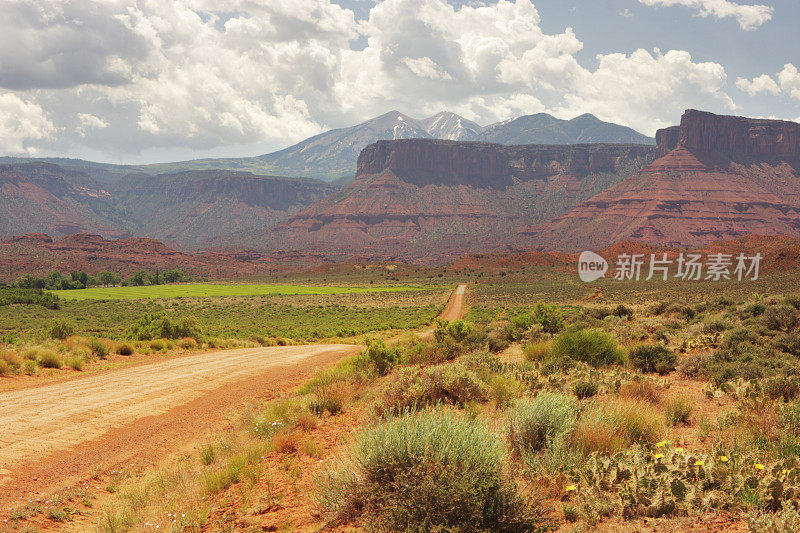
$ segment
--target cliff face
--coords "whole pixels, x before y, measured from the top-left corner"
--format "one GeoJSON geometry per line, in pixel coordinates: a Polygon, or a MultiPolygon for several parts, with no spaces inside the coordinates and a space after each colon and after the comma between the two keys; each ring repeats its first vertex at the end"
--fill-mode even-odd
{"type": "Polygon", "coordinates": [[[678,144],[692,152],[705,153],[712,152],[725,154],[732,159],[739,160],[746,158],[758,159],[773,158],[785,160],[800,160],[800,124],[787,121],[755,119],[733,116],[725,116],[694,110],[687,110],[682,117],[678,144]]]}
{"type": "Polygon", "coordinates": [[[800,236],[800,123],[716,115],[689,109],[683,116],[680,126],[659,130],[657,137],[659,159],[622,182],[582,203],[566,214],[528,234],[538,245],[565,250],[595,248],[630,239],[653,244],[681,246],[701,246],[715,240],[734,238],[749,234],[800,236]]]}
{"type": "Polygon", "coordinates": [[[130,176],[114,191],[116,201],[140,223],[136,233],[187,246],[196,246],[202,241],[249,227],[256,231],[265,231],[305,207],[336,191],[337,188],[320,181],[254,175],[247,172],[217,171],[189,171],[155,176],[140,175],[130,176]]]}
{"type": "Polygon", "coordinates": [[[515,249],[520,246],[517,236],[522,229],[563,213],[579,202],[615,184],[653,160],[654,147],[638,145],[506,146],[483,143],[413,139],[377,142],[365,148],[359,156],[357,179],[339,192],[303,210],[273,232],[266,247],[313,251],[336,259],[361,258],[440,262],[465,252],[515,249]]]}

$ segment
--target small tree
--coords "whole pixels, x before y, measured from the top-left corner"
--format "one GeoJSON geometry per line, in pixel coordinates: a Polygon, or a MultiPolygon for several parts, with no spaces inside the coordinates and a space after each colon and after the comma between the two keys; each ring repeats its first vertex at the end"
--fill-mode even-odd
{"type": "Polygon", "coordinates": [[[102,285],[107,286],[111,286],[115,281],[115,277],[113,272],[107,271],[102,271],[97,275],[102,285]]]}
{"type": "Polygon", "coordinates": [[[180,270],[176,269],[172,269],[164,272],[163,274],[163,278],[166,283],[174,283],[182,281],[185,276],[184,272],[180,270]]]}
{"type": "Polygon", "coordinates": [[[132,275],[129,281],[130,285],[135,286],[144,286],[147,282],[148,275],[146,271],[142,270],[137,272],[132,275]]]}
{"type": "Polygon", "coordinates": [[[160,285],[161,283],[161,277],[160,272],[157,268],[154,273],[150,277],[150,284],[153,285],[160,285]]]}

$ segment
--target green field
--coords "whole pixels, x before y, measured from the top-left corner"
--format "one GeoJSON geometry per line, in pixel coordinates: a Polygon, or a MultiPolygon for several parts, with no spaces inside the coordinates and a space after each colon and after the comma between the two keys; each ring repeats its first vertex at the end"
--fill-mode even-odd
{"type": "Polygon", "coordinates": [[[218,284],[201,283],[197,284],[187,284],[93,288],[73,290],[50,291],[64,299],[75,300],[110,300],[167,298],[211,297],[263,296],[284,295],[312,295],[351,294],[385,292],[399,292],[425,290],[430,290],[432,287],[404,286],[347,287],[341,286],[262,284],[218,284]]]}

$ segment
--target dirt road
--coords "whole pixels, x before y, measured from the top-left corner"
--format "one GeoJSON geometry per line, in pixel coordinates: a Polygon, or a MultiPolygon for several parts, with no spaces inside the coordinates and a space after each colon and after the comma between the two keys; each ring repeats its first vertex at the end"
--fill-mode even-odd
{"type": "MultiPolygon", "coordinates": [[[[361,347],[348,345],[300,346],[238,349],[187,356],[78,378],[69,381],[0,393],[0,504],[45,491],[57,490],[98,472],[153,459],[196,442],[201,434],[219,430],[225,422],[226,411],[242,407],[249,401],[274,397],[310,376],[316,368],[332,364],[344,356],[356,353],[361,347]]],[[[453,321],[461,316],[465,286],[458,286],[440,316],[453,321]]]]}

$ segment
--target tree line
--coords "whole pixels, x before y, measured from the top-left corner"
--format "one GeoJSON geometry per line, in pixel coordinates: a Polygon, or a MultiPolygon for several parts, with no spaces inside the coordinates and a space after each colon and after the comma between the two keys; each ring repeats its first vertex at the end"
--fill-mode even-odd
{"type": "Polygon", "coordinates": [[[93,276],[83,271],[72,272],[67,275],[55,270],[45,277],[38,277],[28,274],[18,279],[13,285],[19,288],[53,290],[70,290],[101,286],[106,287],[160,285],[166,283],[174,283],[184,281],[186,277],[185,273],[177,268],[164,271],[157,270],[150,272],[143,270],[137,272],[125,279],[119,272],[102,271],[93,276]]]}

